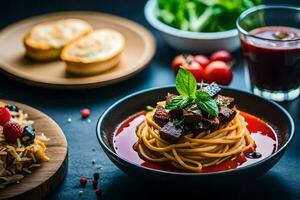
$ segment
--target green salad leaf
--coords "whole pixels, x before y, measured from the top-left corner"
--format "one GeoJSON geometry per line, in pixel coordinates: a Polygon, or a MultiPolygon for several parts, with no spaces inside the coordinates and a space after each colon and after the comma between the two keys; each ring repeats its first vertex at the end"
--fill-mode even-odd
{"type": "Polygon", "coordinates": [[[183,30],[197,32],[216,32],[230,30],[235,28],[235,24],[236,20],[243,11],[254,6],[261,4],[263,0],[157,0],[158,4],[157,17],[164,23],[176,28],[183,30]]]}
{"type": "Polygon", "coordinates": [[[166,104],[165,108],[171,110],[179,110],[184,108],[189,105],[193,102],[195,102],[200,109],[204,111],[213,116],[217,116],[219,112],[218,106],[217,103],[207,92],[203,91],[197,90],[197,84],[195,79],[193,75],[188,71],[186,69],[180,68],[177,74],[176,79],[176,88],[180,95],[174,98],[169,102],[166,104]]]}

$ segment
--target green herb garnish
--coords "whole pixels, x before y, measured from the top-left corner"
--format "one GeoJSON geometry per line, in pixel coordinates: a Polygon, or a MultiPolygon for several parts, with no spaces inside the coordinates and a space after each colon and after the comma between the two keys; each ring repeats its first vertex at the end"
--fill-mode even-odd
{"type": "Polygon", "coordinates": [[[204,123],[202,122],[204,121],[199,121],[196,126],[196,129],[209,129],[210,127],[210,126],[204,123]]]}
{"type": "Polygon", "coordinates": [[[184,119],[179,120],[181,119],[175,119],[174,118],[173,123],[175,126],[176,127],[178,127],[183,128],[184,124],[183,125],[184,119]]]}
{"type": "Polygon", "coordinates": [[[200,109],[201,109],[209,114],[213,116],[217,116],[219,112],[219,110],[216,102],[207,92],[203,91],[197,90],[197,84],[195,79],[193,75],[188,71],[182,68],[180,68],[177,74],[176,79],[176,88],[180,95],[174,98],[168,103],[166,104],[165,108],[171,110],[179,110],[184,108],[189,105],[194,101],[200,109]]]}
{"type": "Polygon", "coordinates": [[[197,84],[195,79],[193,75],[188,71],[181,68],[180,68],[178,73],[176,77],[176,88],[179,93],[181,96],[185,96],[195,98],[195,93],[197,89],[197,84]]]}
{"type": "Polygon", "coordinates": [[[155,108],[149,105],[147,105],[146,108],[147,111],[151,111],[155,109],[155,108]]]}
{"type": "Polygon", "coordinates": [[[217,104],[215,100],[211,98],[211,96],[207,93],[203,91],[198,91],[200,90],[196,91],[196,95],[195,102],[199,108],[203,110],[213,116],[218,116],[219,110],[217,104]]]}
{"type": "Polygon", "coordinates": [[[180,95],[176,97],[171,100],[165,107],[166,109],[173,110],[179,110],[184,108],[192,102],[194,100],[189,96],[184,96],[180,95]]]}
{"type": "Polygon", "coordinates": [[[219,100],[221,99],[216,99],[216,102],[218,106],[223,106],[227,107],[230,103],[225,101],[219,100]]]}

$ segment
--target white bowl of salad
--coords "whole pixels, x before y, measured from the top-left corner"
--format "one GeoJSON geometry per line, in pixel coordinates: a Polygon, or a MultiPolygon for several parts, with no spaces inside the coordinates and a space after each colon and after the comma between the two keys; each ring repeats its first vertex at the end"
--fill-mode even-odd
{"type": "Polygon", "coordinates": [[[194,52],[209,53],[221,49],[229,51],[235,51],[240,45],[237,31],[235,27],[236,20],[242,11],[261,3],[261,0],[178,0],[149,0],[146,5],[144,11],[147,21],[155,28],[160,31],[168,44],[175,49],[186,52],[194,52]]]}

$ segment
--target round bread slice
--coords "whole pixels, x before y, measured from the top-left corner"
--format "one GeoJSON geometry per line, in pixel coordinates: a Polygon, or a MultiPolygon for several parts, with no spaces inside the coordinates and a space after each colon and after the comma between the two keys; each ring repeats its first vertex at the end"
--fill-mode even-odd
{"type": "Polygon", "coordinates": [[[63,20],[59,20],[41,23],[31,28],[24,38],[23,42],[26,49],[26,55],[31,58],[35,60],[45,61],[48,60],[59,59],[61,51],[64,46],[70,42],[77,39],[82,36],[92,31],[92,27],[86,22],[82,20],[78,19],[65,19],[63,20]]]}
{"type": "Polygon", "coordinates": [[[125,43],[125,40],[121,33],[111,29],[100,29],[92,32],[67,45],[62,51],[61,58],[66,64],[66,68],[67,72],[75,75],[84,76],[92,75],[97,74],[112,68],[118,64],[121,58],[125,43]]]}

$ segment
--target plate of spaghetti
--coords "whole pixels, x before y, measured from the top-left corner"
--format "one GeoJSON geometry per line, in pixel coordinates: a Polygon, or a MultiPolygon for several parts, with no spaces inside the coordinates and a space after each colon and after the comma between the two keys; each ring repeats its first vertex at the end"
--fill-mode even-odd
{"type": "Polygon", "coordinates": [[[55,187],[63,177],[64,173],[61,169],[64,165],[67,151],[65,138],[61,130],[56,123],[47,116],[35,109],[20,103],[4,100],[0,100],[0,199],[4,198],[23,199],[41,199],[49,192],[51,188],[55,187]],[[47,188],[44,184],[53,184],[53,186],[47,188]],[[55,179],[55,173],[62,177],[55,179]]]}
{"type": "Polygon", "coordinates": [[[223,175],[224,179],[229,178],[242,179],[248,177],[257,177],[270,169],[283,154],[291,141],[294,133],[294,123],[289,114],[280,105],[249,93],[225,87],[220,87],[216,84],[197,84],[193,76],[186,70],[180,69],[176,77],[176,85],[145,90],[128,96],[112,105],[99,119],[97,127],[97,136],[102,147],[108,156],[119,168],[132,175],[146,177],[157,180],[171,180],[179,178],[198,180],[198,176],[208,180],[214,175],[223,175]]]}

